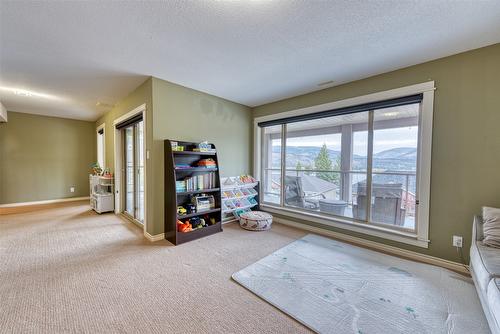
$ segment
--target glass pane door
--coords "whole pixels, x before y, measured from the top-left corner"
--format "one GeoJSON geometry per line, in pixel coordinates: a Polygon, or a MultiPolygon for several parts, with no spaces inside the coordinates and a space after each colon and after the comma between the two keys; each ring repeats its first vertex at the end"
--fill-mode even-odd
{"type": "Polygon", "coordinates": [[[411,230],[415,230],[417,209],[416,202],[417,195],[416,182],[418,142],[418,123],[420,103],[378,110],[374,110],[373,154],[371,214],[371,222],[381,224],[394,226],[411,230]]]}
{"type": "Polygon", "coordinates": [[[144,221],[144,210],[145,212],[144,202],[144,125],[143,121],[141,121],[124,128],[124,144],[125,186],[125,208],[124,212],[136,221],[142,224],[144,221]]]}
{"type": "Polygon", "coordinates": [[[262,171],[263,179],[262,189],[263,197],[263,202],[265,202],[279,205],[281,201],[281,156],[282,126],[280,125],[265,127],[263,131],[262,171]]]}
{"type": "Polygon", "coordinates": [[[134,142],[134,126],[130,126],[124,129],[124,132],[125,162],[125,212],[134,218],[135,214],[135,195],[134,197],[135,189],[134,156],[135,147],[134,142]]]}
{"type": "Polygon", "coordinates": [[[135,165],[136,172],[136,208],[135,217],[139,222],[144,223],[144,137],[143,120],[135,125],[136,142],[136,160],[135,158],[136,166],[135,165]]]}

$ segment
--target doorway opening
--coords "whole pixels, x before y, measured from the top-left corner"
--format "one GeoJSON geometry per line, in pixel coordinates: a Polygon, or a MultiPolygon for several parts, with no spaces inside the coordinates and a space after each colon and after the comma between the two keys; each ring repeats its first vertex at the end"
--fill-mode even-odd
{"type": "Polygon", "coordinates": [[[146,196],[146,166],[147,162],[146,139],[146,109],[144,104],[113,121],[115,129],[114,135],[115,157],[115,181],[116,185],[115,204],[115,213],[122,215],[143,229],[146,236],[147,215],[146,208],[147,199],[146,196]]]}

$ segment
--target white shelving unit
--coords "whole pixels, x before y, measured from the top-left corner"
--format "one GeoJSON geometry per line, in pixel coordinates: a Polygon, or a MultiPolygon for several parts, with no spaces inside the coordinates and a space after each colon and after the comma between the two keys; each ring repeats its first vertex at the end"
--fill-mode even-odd
{"type": "Polygon", "coordinates": [[[110,212],[114,211],[114,179],[109,177],[101,176],[89,175],[90,189],[90,205],[92,209],[99,213],[110,212]]]}
{"type": "Polygon", "coordinates": [[[239,177],[227,177],[225,178],[221,178],[221,183],[222,189],[221,193],[222,199],[222,222],[223,224],[235,221],[239,221],[235,213],[235,212],[239,210],[249,210],[254,208],[258,208],[259,203],[258,182],[248,183],[242,182],[239,177]]]}

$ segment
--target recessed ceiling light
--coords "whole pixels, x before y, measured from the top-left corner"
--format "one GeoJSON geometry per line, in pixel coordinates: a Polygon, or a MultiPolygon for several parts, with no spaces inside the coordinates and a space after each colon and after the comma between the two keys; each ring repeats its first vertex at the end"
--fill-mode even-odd
{"type": "Polygon", "coordinates": [[[33,93],[29,91],[25,90],[20,90],[18,89],[14,91],[14,94],[21,96],[33,97],[33,93]]]}
{"type": "Polygon", "coordinates": [[[331,80],[317,84],[317,86],[321,87],[324,86],[330,85],[334,83],[334,81],[332,80],[331,80]]]}
{"type": "Polygon", "coordinates": [[[15,87],[12,87],[0,86],[0,91],[4,91],[12,93],[18,96],[25,97],[41,98],[46,99],[57,100],[61,100],[62,98],[56,96],[38,92],[33,91],[19,88],[15,87]]]}

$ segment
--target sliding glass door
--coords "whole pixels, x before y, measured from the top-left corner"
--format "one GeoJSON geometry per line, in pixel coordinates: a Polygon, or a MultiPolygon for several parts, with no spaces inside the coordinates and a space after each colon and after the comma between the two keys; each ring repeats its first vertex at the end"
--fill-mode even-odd
{"type": "Polygon", "coordinates": [[[143,120],[140,121],[123,128],[124,166],[124,186],[125,202],[124,213],[136,221],[142,224],[144,221],[144,152],[143,148],[144,142],[144,137],[143,120]]]}

